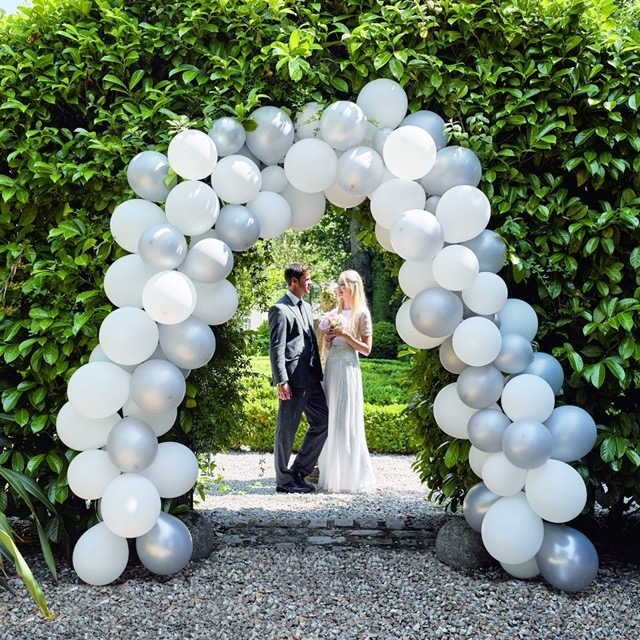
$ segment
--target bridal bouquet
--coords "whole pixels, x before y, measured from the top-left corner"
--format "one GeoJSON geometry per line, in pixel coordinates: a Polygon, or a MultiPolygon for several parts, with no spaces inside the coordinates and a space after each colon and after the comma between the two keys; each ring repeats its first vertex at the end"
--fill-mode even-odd
{"type": "Polygon", "coordinates": [[[345,318],[334,310],[332,310],[323,316],[320,321],[319,326],[322,331],[325,331],[339,327],[345,327],[345,318]]]}

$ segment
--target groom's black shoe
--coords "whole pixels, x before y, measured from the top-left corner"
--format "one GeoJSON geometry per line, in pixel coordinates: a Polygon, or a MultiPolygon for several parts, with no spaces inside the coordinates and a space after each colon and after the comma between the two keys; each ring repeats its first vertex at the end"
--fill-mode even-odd
{"type": "Polygon", "coordinates": [[[292,471],[292,476],[293,474],[295,484],[303,486],[308,487],[311,492],[315,491],[316,489],[315,485],[305,481],[305,476],[302,472],[292,471]]]}
{"type": "Polygon", "coordinates": [[[286,484],[280,485],[276,485],[276,493],[310,493],[315,489],[307,484],[302,485],[292,481],[286,484]]]}

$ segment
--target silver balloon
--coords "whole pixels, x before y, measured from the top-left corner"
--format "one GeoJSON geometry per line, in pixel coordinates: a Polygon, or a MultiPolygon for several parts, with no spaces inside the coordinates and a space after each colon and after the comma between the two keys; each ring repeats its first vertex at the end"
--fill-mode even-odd
{"type": "Polygon", "coordinates": [[[214,141],[219,156],[225,156],[237,153],[243,146],[246,140],[246,132],[240,122],[230,117],[225,116],[215,120],[212,127],[208,133],[209,137],[214,141]]]}
{"type": "Polygon", "coordinates": [[[467,430],[469,439],[473,446],[479,450],[488,453],[496,453],[502,450],[502,438],[505,431],[511,423],[510,419],[500,410],[492,408],[488,408],[479,411],[472,415],[467,424],[467,430]]]}
{"type": "Polygon", "coordinates": [[[490,491],[482,481],[472,487],[467,493],[463,501],[463,512],[465,519],[471,528],[476,531],[481,532],[482,521],[489,508],[502,497],[490,491]]]}
{"type": "Polygon", "coordinates": [[[149,467],[156,457],[158,449],[158,442],[156,434],[148,424],[136,417],[125,417],[112,428],[106,441],[106,450],[111,463],[122,471],[136,473],[149,467]]]}
{"type": "Polygon", "coordinates": [[[425,130],[430,134],[434,141],[438,150],[446,146],[447,142],[447,135],[445,131],[445,122],[442,117],[432,111],[424,110],[420,110],[406,116],[399,125],[399,127],[410,125],[417,126],[425,130]]]}
{"type": "Polygon", "coordinates": [[[247,206],[230,204],[222,207],[217,221],[215,225],[215,230],[220,240],[226,243],[232,251],[244,251],[249,249],[254,246],[258,239],[260,234],[260,224],[256,215],[247,206]]]}
{"type": "Polygon", "coordinates": [[[476,187],[480,181],[482,173],[482,168],[479,160],[473,151],[463,147],[452,145],[438,150],[433,168],[423,177],[419,181],[426,193],[435,196],[441,196],[452,187],[462,185],[468,185],[476,187]]]}
{"type": "Polygon", "coordinates": [[[499,354],[493,362],[494,366],[504,373],[514,374],[523,372],[531,362],[533,355],[533,348],[530,341],[522,335],[515,333],[508,333],[502,335],[502,346],[499,354]]]}
{"type": "Polygon", "coordinates": [[[184,377],[180,369],[168,361],[159,359],[150,359],[138,366],[131,376],[130,383],[130,398],[141,409],[149,413],[166,413],[178,407],[184,398],[186,391],[186,385],[184,377]]]}
{"type": "Polygon", "coordinates": [[[213,331],[204,321],[192,316],[180,323],[169,325],[159,325],[159,343],[167,359],[181,369],[194,369],[204,366],[212,357],[216,348],[216,340],[213,331]]]}
{"type": "Polygon", "coordinates": [[[462,244],[472,250],[477,256],[479,263],[481,272],[487,272],[498,273],[504,265],[506,258],[506,245],[504,240],[494,231],[485,229],[476,237],[460,244],[462,244]]]}
{"type": "Polygon", "coordinates": [[[561,391],[564,381],[564,372],[560,363],[556,358],[549,354],[541,352],[537,352],[533,354],[532,361],[522,373],[528,373],[536,375],[546,380],[553,390],[556,395],[561,391]]]}
{"type": "Polygon", "coordinates": [[[524,418],[515,421],[507,427],[502,438],[502,447],[505,456],[510,463],[521,469],[536,469],[548,461],[552,451],[553,441],[551,434],[544,424],[529,418],[524,418]]]}
{"type": "Polygon", "coordinates": [[[458,358],[458,357],[453,349],[452,342],[452,338],[448,337],[441,345],[439,349],[439,358],[442,365],[447,371],[455,374],[459,374],[469,366],[458,358]]]}
{"type": "Polygon", "coordinates": [[[555,408],[548,419],[544,423],[551,434],[553,442],[551,458],[566,462],[578,460],[590,452],[596,442],[597,430],[595,422],[588,412],[578,406],[566,405],[555,408]]]}
{"type": "Polygon", "coordinates": [[[231,273],[234,263],[233,253],[228,245],[220,239],[208,237],[192,243],[183,262],[178,269],[193,281],[208,283],[214,283],[221,282],[231,273]]]}
{"type": "Polygon", "coordinates": [[[584,590],[596,578],[599,567],[599,561],[597,551],[589,539],[581,532],[565,525],[552,524],[544,522],[544,538],[540,549],[535,557],[542,576],[553,586],[563,591],[576,592],[584,590]]]}
{"type": "Polygon", "coordinates": [[[170,190],[177,183],[175,178],[167,185],[170,165],[167,156],[157,151],[148,150],[137,154],[130,162],[127,169],[127,180],[133,191],[141,198],[154,202],[164,202],[170,190]]]}
{"type": "Polygon", "coordinates": [[[246,145],[251,153],[261,161],[268,165],[277,164],[283,160],[287,152],[294,142],[294,126],[290,117],[282,110],[274,106],[265,106],[257,109],[251,114],[251,118],[257,125],[254,130],[246,133],[246,145]]]}
{"type": "Polygon", "coordinates": [[[184,234],[171,224],[160,223],[149,227],[141,234],[138,244],[138,253],[146,265],[159,270],[170,270],[180,265],[184,260],[187,254],[187,244],[184,234]]]}
{"type": "Polygon", "coordinates": [[[487,365],[483,366],[469,366],[460,373],[456,384],[456,388],[458,395],[464,404],[470,407],[478,409],[485,409],[496,403],[500,398],[505,383],[504,378],[500,371],[494,365],[487,365]]]}
{"type": "Polygon", "coordinates": [[[413,325],[420,333],[435,338],[451,335],[461,321],[463,316],[463,305],[459,297],[453,292],[437,287],[422,290],[413,300],[410,311],[410,318],[413,325]]]}
{"type": "Polygon", "coordinates": [[[161,512],[156,523],[150,531],[136,538],[136,549],[139,559],[146,568],[159,575],[170,575],[182,570],[190,561],[193,551],[193,541],[189,530],[183,522],[174,516],[161,512]]]}

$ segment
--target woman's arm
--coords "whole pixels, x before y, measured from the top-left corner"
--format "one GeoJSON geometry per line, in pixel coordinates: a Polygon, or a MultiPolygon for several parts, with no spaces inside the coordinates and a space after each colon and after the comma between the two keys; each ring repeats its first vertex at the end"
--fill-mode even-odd
{"type": "Polygon", "coordinates": [[[367,357],[371,351],[372,345],[372,335],[370,335],[355,337],[348,333],[340,327],[337,327],[334,331],[334,335],[342,338],[357,351],[367,357]]]}

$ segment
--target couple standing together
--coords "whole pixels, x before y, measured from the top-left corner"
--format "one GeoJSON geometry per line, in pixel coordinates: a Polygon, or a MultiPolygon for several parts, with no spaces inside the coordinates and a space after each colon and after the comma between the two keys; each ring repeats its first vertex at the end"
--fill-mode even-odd
{"type": "Polygon", "coordinates": [[[319,347],[315,336],[311,306],[301,298],[310,292],[312,284],[310,267],[297,261],[287,266],[284,273],[288,291],[269,311],[270,355],[271,368],[279,399],[275,436],[274,455],[277,493],[310,493],[316,487],[304,480],[318,464],[319,468],[319,487],[330,492],[362,492],[375,488],[375,479],[366,441],[364,426],[364,406],[359,354],[369,355],[372,344],[372,324],[361,278],[356,271],[345,271],[338,279],[338,312],[343,319],[342,325],[328,327],[323,336],[323,348],[327,351],[324,381],[319,347]],[[294,440],[303,412],[306,416],[309,427],[298,453],[290,466],[294,440]]]}

